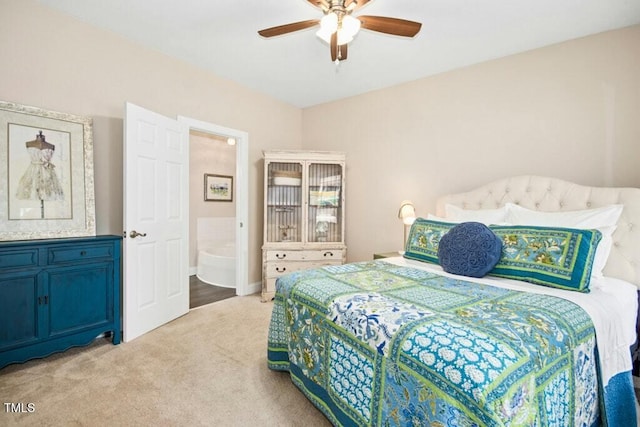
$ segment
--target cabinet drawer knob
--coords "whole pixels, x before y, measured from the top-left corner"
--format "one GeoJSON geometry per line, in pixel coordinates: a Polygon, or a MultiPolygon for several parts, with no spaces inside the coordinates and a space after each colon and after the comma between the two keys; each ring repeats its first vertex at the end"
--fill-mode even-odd
{"type": "Polygon", "coordinates": [[[286,267],[281,267],[283,268],[277,267],[276,266],[276,271],[279,272],[284,272],[286,271],[286,267]]]}
{"type": "Polygon", "coordinates": [[[333,253],[329,251],[328,251],[324,253],[324,257],[331,256],[329,257],[333,257],[333,253]]]}
{"type": "Polygon", "coordinates": [[[286,258],[286,254],[284,254],[276,253],[276,258],[281,259],[282,259],[286,258]]]}
{"type": "Polygon", "coordinates": [[[86,255],[86,251],[84,250],[83,249],[80,253],[81,256],[85,256],[86,255]]]}

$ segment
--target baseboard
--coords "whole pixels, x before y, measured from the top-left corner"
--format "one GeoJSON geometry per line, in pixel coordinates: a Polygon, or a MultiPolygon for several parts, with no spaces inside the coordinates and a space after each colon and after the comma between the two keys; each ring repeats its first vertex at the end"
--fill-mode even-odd
{"type": "Polygon", "coordinates": [[[261,282],[256,282],[248,284],[247,289],[247,293],[244,295],[249,295],[261,292],[262,282],[260,281],[261,282]]]}

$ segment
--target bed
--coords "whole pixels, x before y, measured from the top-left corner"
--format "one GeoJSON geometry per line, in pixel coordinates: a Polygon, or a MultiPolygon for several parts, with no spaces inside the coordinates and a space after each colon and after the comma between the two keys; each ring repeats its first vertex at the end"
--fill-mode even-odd
{"type": "Polygon", "coordinates": [[[587,187],[552,178],[521,176],[497,181],[468,192],[439,198],[435,215],[418,219],[411,228],[404,256],[291,273],[278,279],[268,339],[268,367],[277,371],[288,371],[294,384],[337,426],[364,425],[387,426],[425,425],[442,426],[592,425],[627,426],[636,424],[636,404],[632,382],[632,348],[637,340],[636,326],[640,280],[640,239],[633,222],[640,218],[640,189],[587,187]],[[461,230],[480,229],[485,243],[489,235],[500,240],[498,259],[487,275],[468,273],[469,263],[451,264],[444,255],[460,258],[446,235],[461,230]],[[613,223],[602,225],[601,209],[613,223]],[[598,218],[582,213],[598,210],[598,218]],[[611,207],[618,211],[610,216],[611,207]]]}

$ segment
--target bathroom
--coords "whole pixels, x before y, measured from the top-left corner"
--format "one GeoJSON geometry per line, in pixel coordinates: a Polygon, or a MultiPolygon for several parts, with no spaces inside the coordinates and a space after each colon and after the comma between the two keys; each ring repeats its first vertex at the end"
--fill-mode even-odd
{"type": "Polygon", "coordinates": [[[234,225],[236,212],[235,176],[236,166],[236,147],[233,139],[212,134],[191,130],[190,135],[190,196],[189,241],[190,309],[235,295],[235,229],[234,225]]]}

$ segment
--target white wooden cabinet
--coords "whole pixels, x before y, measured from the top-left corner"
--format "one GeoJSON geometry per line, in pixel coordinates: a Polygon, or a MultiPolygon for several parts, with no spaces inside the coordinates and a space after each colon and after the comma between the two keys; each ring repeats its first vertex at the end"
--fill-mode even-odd
{"type": "Polygon", "coordinates": [[[346,259],[346,248],[344,241],[345,154],[336,152],[296,151],[264,151],[264,221],[262,301],[268,301],[274,298],[276,279],[285,274],[300,270],[335,264],[343,264],[346,259]]]}

